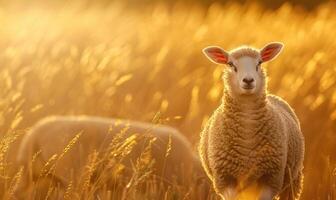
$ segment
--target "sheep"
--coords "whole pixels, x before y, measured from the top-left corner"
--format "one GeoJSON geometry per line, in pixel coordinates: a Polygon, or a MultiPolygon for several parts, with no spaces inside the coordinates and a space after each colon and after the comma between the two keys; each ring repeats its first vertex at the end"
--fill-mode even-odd
{"type": "Polygon", "coordinates": [[[223,72],[224,89],[222,101],[206,123],[202,131],[198,149],[203,167],[211,180],[216,193],[226,200],[239,199],[244,199],[251,196],[260,200],[269,200],[277,198],[284,199],[299,199],[303,185],[304,138],[300,128],[299,120],[288,103],[279,97],[267,93],[267,74],[260,64],[274,59],[282,51],[283,43],[273,42],[266,45],[260,50],[247,46],[243,46],[228,52],[217,46],[206,47],[203,52],[209,60],[217,64],[223,64],[227,65],[223,72]]]}
{"type": "MultiPolygon", "coordinates": [[[[197,154],[192,151],[191,145],[183,135],[177,130],[168,126],[125,120],[84,116],[55,116],[43,119],[36,124],[23,138],[18,151],[18,164],[25,167],[24,179],[16,192],[18,198],[27,199],[27,195],[31,190],[31,183],[39,181],[38,193],[41,197],[46,196],[51,182],[58,187],[58,193],[55,198],[63,198],[64,193],[69,184],[75,185],[89,161],[89,156],[96,151],[101,152],[109,148],[111,141],[122,134],[122,142],[133,136],[138,136],[136,139],[137,143],[132,146],[130,153],[122,158],[122,163],[124,166],[124,175],[129,179],[132,175],[132,169],[136,163],[137,159],[152,140],[152,145],[151,155],[154,160],[153,167],[153,175],[163,182],[166,187],[180,185],[187,181],[186,178],[193,177],[193,180],[201,180],[200,185],[204,185],[203,177],[206,178],[197,154]],[[72,145],[57,163],[56,167],[53,171],[52,178],[45,177],[41,181],[41,172],[50,160],[51,157],[56,154],[60,155],[76,136],[78,141],[72,143],[72,145]]],[[[202,200],[207,197],[206,183],[200,195],[202,200]]],[[[115,185],[108,186],[113,189],[115,185]]]]}

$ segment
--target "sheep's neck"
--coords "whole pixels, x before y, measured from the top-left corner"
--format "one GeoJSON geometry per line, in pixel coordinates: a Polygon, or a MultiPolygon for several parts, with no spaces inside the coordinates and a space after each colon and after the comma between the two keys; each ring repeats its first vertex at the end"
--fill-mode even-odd
{"type": "Polygon", "coordinates": [[[260,132],[260,130],[264,124],[265,118],[267,118],[268,114],[266,106],[266,97],[265,93],[261,94],[257,96],[250,96],[252,97],[237,99],[239,98],[234,98],[226,91],[224,91],[223,102],[222,104],[226,118],[225,120],[233,122],[236,126],[236,134],[238,134],[242,137],[248,139],[253,137],[260,132]]]}

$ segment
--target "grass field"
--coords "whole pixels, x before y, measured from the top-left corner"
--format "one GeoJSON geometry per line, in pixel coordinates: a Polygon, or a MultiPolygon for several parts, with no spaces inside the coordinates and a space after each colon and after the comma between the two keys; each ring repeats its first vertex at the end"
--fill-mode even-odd
{"type": "Polygon", "coordinates": [[[8,171],[12,167],[5,157],[11,145],[15,133],[23,132],[41,118],[50,115],[71,115],[82,114],[126,118],[150,122],[158,111],[163,122],[180,129],[196,147],[202,125],[220,102],[223,87],[221,79],[222,67],[209,63],[200,50],[208,45],[214,44],[219,45],[228,50],[242,44],[252,45],[260,48],[269,41],[281,41],[286,45],[283,53],[275,60],[265,65],[269,75],[269,91],[286,99],[295,110],[300,120],[306,143],[305,168],[305,177],[303,199],[336,199],[336,193],[336,67],[336,14],[332,3],[322,5],[309,13],[286,4],[277,10],[267,10],[255,4],[244,5],[234,4],[219,5],[214,4],[207,8],[197,5],[192,6],[181,3],[169,7],[159,3],[137,9],[122,3],[112,3],[104,6],[98,5],[88,6],[78,3],[73,3],[59,8],[7,6],[0,10],[0,129],[2,137],[0,159],[1,189],[8,192],[16,180],[8,171]]]}

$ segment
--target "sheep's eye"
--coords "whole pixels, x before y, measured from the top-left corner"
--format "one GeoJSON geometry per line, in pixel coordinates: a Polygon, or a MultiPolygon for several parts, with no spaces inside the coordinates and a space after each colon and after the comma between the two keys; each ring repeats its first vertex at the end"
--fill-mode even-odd
{"type": "Polygon", "coordinates": [[[262,61],[259,61],[257,65],[256,66],[256,71],[258,71],[258,69],[262,63],[262,61]]]}
{"type": "Polygon", "coordinates": [[[231,62],[229,62],[228,65],[232,68],[233,68],[236,73],[237,71],[237,67],[231,62]]]}

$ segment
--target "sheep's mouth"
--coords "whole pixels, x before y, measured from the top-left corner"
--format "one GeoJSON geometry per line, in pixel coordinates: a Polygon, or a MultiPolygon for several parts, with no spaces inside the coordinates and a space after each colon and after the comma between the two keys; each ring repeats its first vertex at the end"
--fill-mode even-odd
{"type": "Polygon", "coordinates": [[[245,85],[241,87],[246,90],[250,90],[254,89],[254,86],[250,85],[245,85]]]}

